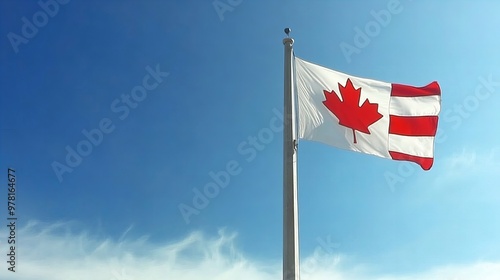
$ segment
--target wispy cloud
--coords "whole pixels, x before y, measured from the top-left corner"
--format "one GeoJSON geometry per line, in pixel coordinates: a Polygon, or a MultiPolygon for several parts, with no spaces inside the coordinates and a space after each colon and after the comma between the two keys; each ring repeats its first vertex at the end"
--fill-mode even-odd
{"type": "Polygon", "coordinates": [[[464,148],[461,153],[457,153],[452,155],[446,159],[446,163],[448,168],[453,170],[460,169],[469,168],[474,166],[476,162],[477,157],[477,153],[474,151],[467,150],[464,148]]]}
{"type": "MultiPolygon", "coordinates": [[[[15,274],[4,269],[0,270],[0,279],[39,280],[85,280],[89,279],[104,280],[174,279],[179,280],[191,279],[246,280],[262,280],[281,279],[281,260],[252,260],[234,246],[237,234],[220,230],[217,236],[209,237],[200,232],[194,232],[182,239],[168,244],[155,244],[145,237],[132,240],[124,238],[125,234],[117,241],[92,235],[83,231],[77,232],[73,230],[74,226],[68,223],[45,224],[37,222],[31,222],[19,231],[19,262],[15,274]]],[[[460,280],[467,279],[495,279],[500,273],[500,262],[481,262],[465,265],[453,265],[437,268],[411,275],[371,275],[369,267],[350,263],[348,269],[343,261],[345,256],[326,254],[322,250],[317,250],[311,255],[302,259],[302,280],[340,279],[373,279],[381,280],[438,279],[460,280]]],[[[3,229],[0,236],[6,236],[7,232],[3,229]]],[[[130,227],[125,232],[131,232],[130,227]]]]}
{"type": "Polygon", "coordinates": [[[478,149],[463,148],[460,152],[457,152],[443,159],[444,164],[443,165],[444,169],[440,176],[437,179],[437,183],[441,185],[445,182],[454,182],[458,180],[462,180],[468,178],[475,178],[487,176],[497,176],[498,170],[500,170],[500,149],[494,148],[486,151],[482,151],[478,149]]]}
{"type": "Polygon", "coordinates": [[[364,279],[391,280],[413,280],[417,279],[436,280],[471,280],[478,279],[489,280],[498,279],[498,275],[500,275],[500,262],[477,262],[479,263],[464,265],[452,265],[436,268],[429,271],[413,275],[396,276],[392,276],[373,278],[361,278],[364,279]]]}

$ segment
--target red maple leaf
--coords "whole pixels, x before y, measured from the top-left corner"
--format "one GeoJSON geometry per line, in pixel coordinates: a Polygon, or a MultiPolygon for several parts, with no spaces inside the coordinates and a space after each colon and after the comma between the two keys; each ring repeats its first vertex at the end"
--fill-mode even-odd
{"type": "Polygon", "coordinates": [[[331,92],[324,90],[325,99],[323,103],[339,120],[339,124],[352,129],[353,131],[354,143],[357,143],[356,138],[355,130],[368,134],[370,134],[368,127],[383,117],[378,111],[378,104],[374,103],[370,103],[368,99],[365,100],[363,104],[359,107],[361,88],[355,89],[350,79],[347,79],[346,86],[343,86],[338,82],[341,97],[342,96],[342,101],[333,89],[331,92]]]}

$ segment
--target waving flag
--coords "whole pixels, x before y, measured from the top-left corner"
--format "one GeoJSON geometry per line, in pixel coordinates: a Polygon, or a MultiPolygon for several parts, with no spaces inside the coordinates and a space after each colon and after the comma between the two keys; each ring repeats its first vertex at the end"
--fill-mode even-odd
{"type": "Polygon", "coordinates": [[[299,138],[320,142],[340,148],[374,155],[390,159],[410,161],[418,164],[425,170],[429,170],[433,163],[434,151],[434,139],[436,134],[438,122],[438,114],[440,110],[440,88],[437,82],[433,82],[423,87],[416,87],[389,83],[356,77],[339,72],[299,59],[295,58],[295,71],[298,100],[299,128],[299,138]]]}

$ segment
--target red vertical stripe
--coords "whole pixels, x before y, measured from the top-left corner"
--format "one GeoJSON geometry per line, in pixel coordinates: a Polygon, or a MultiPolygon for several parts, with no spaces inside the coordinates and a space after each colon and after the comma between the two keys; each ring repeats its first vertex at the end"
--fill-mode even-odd
{"type": "Polygon", "coordinates": [[[435,136],[437,129],[438,120],[438,116],[402,116],[390,115],[389,132],[390,134],[394,134],[408,136],[435,136]]]}
{"type": "Polygon", "coordinates": [[[391,96],[404,97],[414,97],[423,96],[440,95],[441,93],[440,87],[438,83],[437,82],[433,82],[428,85],[423,87],[416,87],[398,84],[392,84],[391,95],[391,96]]]}

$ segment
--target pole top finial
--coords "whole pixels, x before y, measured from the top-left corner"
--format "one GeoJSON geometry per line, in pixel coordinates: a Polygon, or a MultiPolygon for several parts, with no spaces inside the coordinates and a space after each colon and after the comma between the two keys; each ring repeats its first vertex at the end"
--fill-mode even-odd
{"type": "Polygon", "coordinates": [[[286,32],[286,34],[288,38],[291,31],[291,28],[288,28],[288,27],[284,29],[285,34],[286,32]]]}

